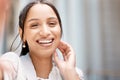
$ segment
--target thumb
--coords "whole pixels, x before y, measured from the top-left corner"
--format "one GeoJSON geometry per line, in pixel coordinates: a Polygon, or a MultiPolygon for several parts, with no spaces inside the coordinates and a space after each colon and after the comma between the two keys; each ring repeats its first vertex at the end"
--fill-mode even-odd
{"type": "Polygon", "coordinates": [[[53,56],[54,56],[54,61],[58,68],[60,68],[63,62],[59,57],[56,51],[53,56]]]}

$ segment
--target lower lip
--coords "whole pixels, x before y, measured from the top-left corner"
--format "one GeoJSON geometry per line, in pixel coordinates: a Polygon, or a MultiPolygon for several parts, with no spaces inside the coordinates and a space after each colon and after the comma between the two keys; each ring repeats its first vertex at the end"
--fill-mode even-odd
{"type": "Polygon", "coordinates": [[[48,47],[52,46],[53,42],[53,41],[50,43],[42,44],[38,43],[39,45],[46,48],[47,47],[48,47]]]}

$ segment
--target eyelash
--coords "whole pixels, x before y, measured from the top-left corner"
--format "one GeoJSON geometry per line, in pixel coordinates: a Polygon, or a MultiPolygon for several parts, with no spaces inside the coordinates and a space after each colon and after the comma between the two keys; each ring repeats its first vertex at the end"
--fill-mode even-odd
{"type": "Polygon", "coordinates": [[[47,24],[51,27],[53,27],[58,23],[54,22],[50,22],[47,24]]]}
{"type": "MultiPolygon", "coordinates": [[[[48,22],[47,24],[49,25],[47,26],[54,27],[57,25],[57,22],[48,22]]],[[[34,23],[30,25],[30,28],[36,28],[41,24],[37,23],[34,23]]]]}
{"type": "Polygon", "coordinates": [[[31,28],[35,28],[40,24],[37,23],[35,24],[31,24],[30,28],[31,26],[31,28]]]}

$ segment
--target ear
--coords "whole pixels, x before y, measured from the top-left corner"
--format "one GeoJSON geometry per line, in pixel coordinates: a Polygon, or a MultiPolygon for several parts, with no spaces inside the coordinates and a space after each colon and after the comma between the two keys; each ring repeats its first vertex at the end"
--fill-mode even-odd
{"type": "Polygon", "coordinates": [[[20,34],[21,39],[23,42],[25,42],[25,36],[23,35],[23,30],[21,28],[19,28],[19,34],[20,34]],[[22,35],[23,35],[23,36],[22,35]]]}
{"type": "Polygon", "coordinates": [[[19,30],[20,37],[22,40],[22,29],[20,27],[19,30]]]}

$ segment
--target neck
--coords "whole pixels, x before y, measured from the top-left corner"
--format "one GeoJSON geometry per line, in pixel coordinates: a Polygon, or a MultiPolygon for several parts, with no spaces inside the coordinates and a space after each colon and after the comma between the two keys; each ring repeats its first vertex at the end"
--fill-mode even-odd
{"type": "Polygon", "coordinates": [[[48,58],[42,58],[34,56],[31,56],[32,61],[36,72],[37,77],[46,78],[50,77],[49,76],[49,74],[51,70],[53,65],[52,64],[52,56],[48,58]]]}

